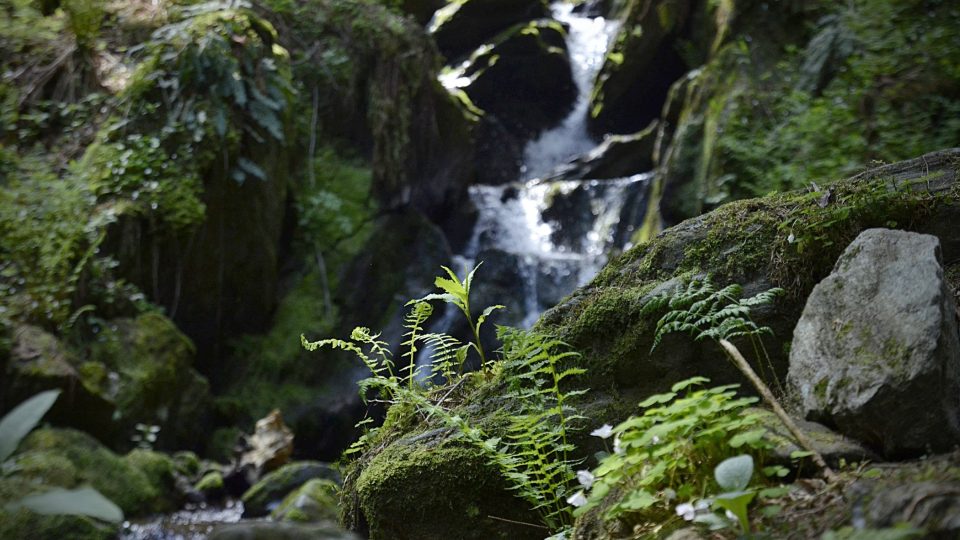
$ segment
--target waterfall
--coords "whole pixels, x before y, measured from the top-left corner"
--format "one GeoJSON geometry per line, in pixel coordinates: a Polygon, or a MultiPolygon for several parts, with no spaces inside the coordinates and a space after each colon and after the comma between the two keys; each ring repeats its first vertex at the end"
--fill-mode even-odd
{"type": "Polygon", "coordinates": [[[597,143],[587,132],[586,121],[594,79],[602,66],[609,43],[620,24],[616,21],[610,21],[602,17],[586,17],[573,13],[573,3],[557,2],[552,5],[553,16],[568,28],[567,43],[573,76],[578,92],[574,108],[560,125],[543,133],[525,147],[522,173],[525,180],[540,178],[549,173],[558,165],[592,149],[597,143]]]}
{"type": "MultiPolygon", "coordinates": [[[[474,290],[489,286],[491,280],[499,281],[492,293],[488,290],[482,299],[508,305],[506,312],[499,315],[497,323],[530,328],[544,310],[555,305],[576,288],[585,284],[599,272],[611,251],[626,248],[634,228],[641,222],[650,174],[639,174],[624,178],[604,180],[544,180],[557,167],[595,148],[598,142],[588,134],[586,122],[593,83],[618,24],[600,17],[586,17],[573,12],[573,4],[561,1],[552,5],[553,16],[568,28],[567,44],[578,95],[573,109],[559,125],[542,133],[525,146],[521,176],[516,184],[504,185],[476,185],[470,188],[470,197],[479,214],[472,235],[464,250],[454,257],[455,270],[462,276],[478,263],[485,263],[474,282],[474,290]]],[[[460,315],[454,307],[448,306],[432,326],[434,331],[450,331],[460,315]]],[[[456,88],[470,83],[456,69],[441,79],[448,88],[456,88]]],[[[417,361],[422,366],[431,353],[427,349],[417,361]]]]}

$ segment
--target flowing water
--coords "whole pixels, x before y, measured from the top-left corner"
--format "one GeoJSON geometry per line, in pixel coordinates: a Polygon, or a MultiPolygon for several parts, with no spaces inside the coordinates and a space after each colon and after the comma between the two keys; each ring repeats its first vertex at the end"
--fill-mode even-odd
{"type": "MultiPolygon", "coordinates": [[[[469,192],[479,215],[470,242],[456,260],[462,272],[482,260],[500,271],[505,264],[490,264],[490,258],[507,260],[516,267],[511,271],[521,282],[510,294],[514,301],[511,309],[523,311],[500,321],[529,328],[541,313],[596,275],[611,251],[625,247],[634,227],[640,223],[650,175],[646,174],[611,180],[577,180],[557,181],[543,180],[557,167],[594,148],[598,142],[589,135],[586,124],[591,89],[619,23],[599,17],[588,17],[574,13],[572,4],[557,1],[552,7],[554,17],[568,27],[567,44],[578,95],[573,109],[561,123],[526,145],[520,182],[506,186],[473,186],[469,192]]],[[[456,314],[448,310],[437,326],[442,330],[456,314]]],[[[477,282],[479,287],[487,277],[481,269],[477,282]]],[[[455,79],[445,83],[456,87],[455,79]]]]}

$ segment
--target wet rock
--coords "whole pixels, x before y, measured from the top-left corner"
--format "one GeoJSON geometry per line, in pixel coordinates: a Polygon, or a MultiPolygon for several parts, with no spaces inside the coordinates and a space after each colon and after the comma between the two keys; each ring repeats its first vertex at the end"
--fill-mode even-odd
{"type": "Polygon", "coordinates": [[[955,451],[949,454],[920,459],[915,461],[895,463],[875,463],[869,470],[870,474],[864,475],[846,489],[844,494],[851,507],[851,513],[862,516],[866,526],[872,529],[880,529],[905,524],[925,531],[919,538],[927,540],[953,540],[960,534],[960,453],[955,451]]]}
{"type": "Polygon", "coordinates": [[[239,469],[251,468],[258,477],[275,470],[287,463],[293,454],[294,434],[284,423],[279,410],[273,410],[269,415],[256,422],[254,434],[246,439],[247,448],[239,460],[239,469]]]}
{"type": "Polygon", "coordinates": [[[112,441],[116,434],[116,427],[113,421],[116,405],[106,392],[106,373],[102,370],[90,370],[55,336],[38,327],[23,325],[13,330],[11,351],[3,379],[0,383],[0,410],[8,410],[43,390],[60,389],[62,393],[46,417],[49,421],[61,425],[75,427],[93,434],[103,441],[112,441]]]}
{"type": "Polygon", "coordinates": [[[689,0],[662,0],[654,3],[638,1],[631,2],[623,25],[597,78],[595,89],[592,95],[588,127],[597,136],[607,133],[629,133],[641,129],[659,116],[670,86],[686,72],[687,68],[673,41],[683,31],[692,5],[689,0]]]}
{"type": "Polygon", "coordinates": [[[557,258],[544,260],[539,263],[536,284],[538,305],[552,307],[560,302],[563,298],[574,290],[580,282],[579,267],[579,261],[570,259],[557,258]]]}
{"type": "Polygon", "coordinates": [[[561,167],[548,180],[612,179],[624,177],[649,171],[653,168],[653,152],[657,134],[658,121],[654,121],[643,130],[630,135],[605,135],[602,143],[588,153],[561,167]]]}
{"type": "Polygon", "coordinates": [[[846,249],[831,274],[813,289],[796,328],[790,356],[789,384],[800,397],[802,410],[808,417],[836,426],[840,431],[881,451],[887,458],[948,450],[960,441],[960,338],[953,295],[944,282],[939,240],[934,236],[882,229],[864,230],[846,249]]]}
{"type": "Polygon", "coordinates": [[[242,498],[244,505],[243,517],[258,517],[267,515],[290,493],[311,480],[320,479],[339,482],[339,475],[330,465],[319,462],[304,461],[289,464],[265,476],[245,493],[242,498]]]}
{"type": "Polygon", "coordinates": [[[271,514],[271,518],[278,521],[315,522],[327,520],[334,521],[338,520],[338,484],[330,480],[322,479],[312,479],[296,490],[287,495],[276,509],[271,514]]]}
{"type": "MultiPolygon", "coordinates": [[[[793,419],[797,425],[812,443],[814,447],[831,467],[839,467],[841,463],[853,463],[878,460],[877,456],[871,451],[852,439],[843,436],[818,423],[799,419],[793,419]]],[[[772,412],[765,409],[749,409],[750,414],[759,414],[761,425],[769,431],[765,437],[775,445],[771,452],[771,461],[789,467],[797,461],[791,456],[795,452],[804,450],[797,445],[792,435],[772,412]]],[[[800,473],[812,474],[819,471],[811,464],[807,467],[801,467],[800,473]]]]}
{"type": "Polygon", "coordinates": [[[522,320],[524,312],[525,286],[524,272],[529,263],[520,255],[497,249],[484,249],[477,254],[476,260],[483,263],[477,273],[473,284],[471,305],[475,310],[480,311],[488,306],[500,304],[506,308],[492,316],[491,321],[502,325],[516,325],[522,320]]]}
{"type": "Polygon", "coordinates": [[[524,152],[524,138],[511,132],[493,114],[485,114],[481,119],[475,132],[477,149],[476,148],[477,180],[478,184],[500,185],[516,181],[520,176],[524,152]]]}
{"type": "Polygon", "coordinates": [[[428,29],[441,52],[450,62],[469,53],[497,34],[515,24],[549,16],[545,0],[458,0],[449,3],[435,14],[428,29]]]}
{"type": "Polygon", "coordinates": [[[565,39],[565,31],[560,23],[544,20],[517,25],[497,36],[495,40],[475,51],[458,75],[471,81],[462,88],[476,105],[487,113],[495,115],[508,131],[527,140],[544,129],[559,123],[573,106],[577,92],[573,79],[565,39]]]}
{"type": "Polygon", "coordinates": [[[281,523],[261,522],[247,522],[220,526],[212,531],[208,538],[212,540],[361,540],[358,536],[341,529],[333,523],[317,524],[298,524],[286,522],[281,523]]]}

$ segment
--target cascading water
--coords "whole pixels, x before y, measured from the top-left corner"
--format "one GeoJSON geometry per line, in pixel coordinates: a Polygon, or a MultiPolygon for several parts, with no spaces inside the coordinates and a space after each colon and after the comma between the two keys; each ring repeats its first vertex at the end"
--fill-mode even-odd
{"type": "MultiPolygon", "coordinates": [[[[499,278],[501,283],[510,283],[508,291],[502,288],[490,296],[494,302],[508,304],[509,313],[500,317],[499,322],[529,328],[541,313],[596,275],[611,250],[623,248],[629,240],[633,225],[639,222],[636,213],[641,212],[649,174],[610,180],[579,180],[557,181],[543,180],[557,167],[594,148],[598,142],[588,134],[586,123],[590,92],[618,23],[599,17],[586,17],[573,12],[573,3],[556,2],[552,7],[554,17],[568,27],[567,44],[578,95],[572,111],[560,125],[544,132],[526,145],[520,183],[504,186],[473,186],[470,196],[479,213],[471,240],[456,260],[461,274],[480,261],[486,263],[476,283],[480,288],[486,280],[499,278]],[[497,271],[509,276],[492,276],[497,271]]],[[[447,310],[435,329],[446,330],[456,317],[455,311],[447,310]]],[[[450,79],[444,83],[455,88],[459,79],[450,79]]]]}
{"type": "Polygon", "coordinates": [[[573,3],[557,2],[552,5],[552,11],[555,18],[567,27],[567,43],[573,76],[578,93],[574,108],[559,126],[544,132],[525,147],[523,171],[523,179],[541,178],[550,173],[556,166],[592,149],[597,143],[588,133],[586,125],[587,114],[593,82],[602,65],[609,43],[619,24],[601,17],[586,17],[573,13],[573,3]]]}
{"type": "MultiPolygon", "coordinates": [[[[555,305],[576,288],[585,284],[599,272],[610,253],[627,245],[634,228],[642,222],[650,173],[615,179],[550,180],[552,171],[595,148],[598,142],[589,135],[586,124],[592,86],[619,23],[599,17],[589,17],[574,13],[572,3],[560,1],[552,5],[553,16],[567,27],[567,47],[578,95],[571,113],[556,127],[546,131],[526,145],[519,182],[507,185],[477,185],[470,189],[471,200],[479,212],[472,236],[464,250],[453,259],[460,276],[482,261],[484,265],[474,283],[474,303],[476,307],[505,303],[507,309],[498,313],[496,323],[530,328],[544,310],[555,305]]],[[[430,330],[457,333],[456,325],[461,316],[455,307],[449,305],[430,330]]],[[[471,79],[462,76],[466,64],[441,76],[441,82],[451,90],[470,85],[471,79]]],[[[418,361],[419,367],[425,367],[432,352],[428,349],[421,352],[418,361]]],[[[429,376],[424,368],[419,376],[429,376]]]]}

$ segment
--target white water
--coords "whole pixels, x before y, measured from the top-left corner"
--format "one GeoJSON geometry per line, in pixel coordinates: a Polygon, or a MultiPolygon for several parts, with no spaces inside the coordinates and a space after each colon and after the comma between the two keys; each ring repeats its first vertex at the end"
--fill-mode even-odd
{"type": "MultiPolygon", "coordinates": [[[[467,247],[454,258],[455,269],[462,277],[476,264],[478,255],[502,252],[519,260],[517,271],[522,282],[522,299],[514,299],[524,312],[510,315],[512,325],[530,328],[541,313],[578,287],[584,285],[599,272],[612,249],[624,248],[622,219],[626,203],[650,181],[649,173],[611,180],[539,181],[557,167],[594,148],[597,143],[587,132],[586,119],[593,83],[618,24],[600,17],[584,17],[572,12],[573,4],[557,1],[552,7],[554,17],[568,27],[567,44],[578,95],[574,107],[562,123],[527,144],[519,184],[504,186],[477,185],[470,188],[470,198],[478,210],[478,219],[467,247]],[[555,197],[565,199],[574,210],[570,216],[562,216],[556,221],[545,220],[543,214],[555,197]],[[573,242],[557,242],[566,226],[585,231],[584,236],[573,242]]],[[[463,65],[441,75],[441,82],[451,90],[469,85],[471,80],[463,75],[463,65]]],[[[446,331],[460,314],[449,305],[434,324],[433,330],[446,331]]],[[[482,286],[486,276],[481,268],[474,286],[482,286]]],[[[423,366],[431,351],[424,351],[418,363],[423,366]]]]}
{"type": "Polygon", "coordinates": [[[559,126],[544,132],[535,140],[529,142],[525,149],[522,173],[524,179],[540,178],[552,171],[556,166],[592,149],[597,143],[587,132],[586,121],[592,87],[596,76],[602,66],[607,48],[619,25],[618,21],[609,21],[602,17],[584,17],[574,13],[572,3],[558,2],[552,5],[553,16],[568,27],[567,43],[574,80],[578,91],[578,96],[573,110],[559,126]]]}

